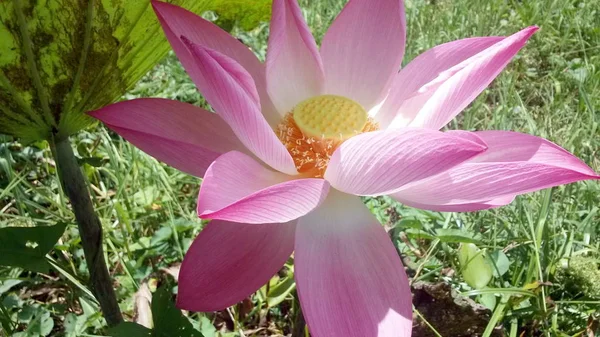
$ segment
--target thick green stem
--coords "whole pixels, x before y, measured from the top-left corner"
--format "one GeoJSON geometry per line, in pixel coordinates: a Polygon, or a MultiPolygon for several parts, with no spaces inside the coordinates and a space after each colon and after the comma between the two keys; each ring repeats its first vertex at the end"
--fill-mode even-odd
{"type": "Polygon", "coordinates": [[[293,337],[305,337],[306,335],[305,331],[306,329],[306,324],[300,304],[298,299],[296,295],[296,305],[297,303],[296,311],[296,315],[292,334],[290,335],[293,337]]]}
{"type": "Polygon", "coordinates": [[[70,201],[78,226],[82,244],[90,276],[91,288],[100,305],[102,311],[109,326],[114,326],[123,321],[122,317],[104,257],[102,241],[102,226],[94,210],[83,175],[77,161],[68,138],[52,139],[50,143],[62,187],[70,201]]]}

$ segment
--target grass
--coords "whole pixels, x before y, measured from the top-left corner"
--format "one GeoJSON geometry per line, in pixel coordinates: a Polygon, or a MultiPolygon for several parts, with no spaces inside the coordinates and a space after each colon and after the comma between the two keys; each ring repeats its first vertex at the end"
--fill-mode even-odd
{"type": "MultiPolygon", "coordinates": [[[[598,263],[600,256],[600,183],[581,182],[519,197],[510,205],[500,209],[470,213],[439,213],[409,209],[386,198],[367,199],[366,203],[387,227],[415,282],[447,282],[458,292],[489,308],[490,323],[480,328],[486,337],[503,330],[506,336],[590,336],[592,323],[599,320],[600,297],[598,263]],[[458,263],[459,245],[464,241],[474,242],[497,262],[495,275],[486,288],[477,291],[464,282],[463,269],[458,263]]],[[[600,0],[539,0],[529,1],[407,0],[408,40],[406,62],[436,44],[468,36],[507,35],[534,23],[541,28],[493,84],[447,128],[451,129],[484,130],[495,129],[519,131],[545,137],[566,148],[600,172],[600,0]]],[[[121,307],[128,321],[134,318],[134,296],[140,288],[169,280],[167,269],[177,265],[203,225],[195,216],[195,201],[200,181],[158,162],[100,126],[79,134],[73,140],[104,227],[107,259],[117,287],[121,307]]],[[[0,266],[0,335],[33,336],[82,336],[106,334],[104,323],[85,283],[88,274],[73,217],[61,191],[48,147],[44,142],[24,145],[6,136],[0,145],[0,227],[46,225],[64,221],[71,224],[50,257],[56,268],[48,275],[0,266]]],[[[206,336],[249,336],[289,334],[295,323],[297,303],[293,291],[276,298],[272,289],[286,281],[275,277],[271,285],[229,311],[207,314],[194,314],[189,317],[206,336]],[[268,308],[267,301],[280,301],[268,308]]],[[[169,56],[124,97],[164,97],[199,104],[205,104],[173,55],[169,56]]],[[[344,0],[301,1],[308,22],[318,41],[343,5],[344,0]]],[[[264,59],[268,26],[262,25],[250,32],[233,31],[264,59]]],[[[430,335],[435,335],[436,326],[431,324],[430,335]]]]}

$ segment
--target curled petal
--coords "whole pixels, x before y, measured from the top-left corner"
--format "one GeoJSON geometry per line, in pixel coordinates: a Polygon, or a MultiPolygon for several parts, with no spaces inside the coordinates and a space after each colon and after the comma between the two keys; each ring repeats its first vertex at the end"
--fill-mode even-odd
{"type": "Polygon", "coordinates": [[[212,162],[223,153],[233,150],[246,151],[229,126],[218,115],[189,104],[166,99],[152,98],[147,98],[120,102],[89,113],[89,114],[105,123],[111,129],[147,153],[160,160],[187,173],[201,177],[212,162]]]}
{"type": "Polygon", "coordinates": [[[233,151],[218,158],[208,169],[201,186],[198,203],[198,213],[201,218],[216,219],[246,223],[268,223],[285,222],[296,219],[308,213],[318,206],[325,198],[329,189],[329,185],[325,180],[315,178],[297,179],[265,168],[248,156],[241,153],[233,151]]]}
{"type": "Polygon", "coordinates": [[[412,303],[409,283],[400,259],[392,243],[384,229],[362,203],[358,197],[332,192],[325,203],[318,209],[298,221],[295,246],[295,274],[300,301],[311,335],[317,337],[410,337],[412,328],[412,303]]]}
{"type": "Polygon", "coordinates": [[[502,40],[488,48],[440,74],[432,83],[425,85],[431,88],[423,88],[423,90],[434,90],[408,126],[439,129],[449,122],[479,95],[507,65],[513,57],[525,44],[530,37],[537,31],[539,27],[529,27],[502,40]]]}
{"type": "Polygon", "coordinates": [[[398,130],[387,130],[364,133],[351,138],[342,144],[333,154],[325,174],[325,179],[329,181],[333,187],[344,192],[357,195],[376,195],[389,194],[407,184],[420,180],[447,170],[485,151],[486,146],[483,141],[470,139],[430,129],[407,128],[398,130]]]}
{"type": "Polygon", "coordinates": [[[396,128],[407,126],[414,118],[438,87],[453,73],[452,69],[458,70],[455,66],[501,41],[505,37],[477,37],[463,39],[442,44],[428,50],[418,56],[413,60],[396,75],[391,85],[390,91],[384,103],[377,113],[376,118],[381,128],[386,128],[391,124],[396,128]]]}
{"type": "Polygon", "coordinates": [[[484,210],[501,207],[509,204],[515,199],[515,195],[511,195],[481,202],[443,205],[423,204],[414,202],[410,200],[406,200],[393,194],[394,199],[408,206],[415,208],[441,212],[470,212],[484,210]]]}
{"type": "Polygon", "coordinates": [[[266,283],[283,265],[293,251],[296,224],[294,220],[288,223],[260,224],[249,225],[216,220],[210,222],[199,234],[186,254],[179,275],[179,291],[177,299],[177,306],[182,309],[194,311],[212,311],[221,310],[236,303],[241,301],[266,283]]]}
{"type": "Polygon", "coordinates": [[[185,35],[191,42],[219,52],[231,58],[241,65],[252,77],[260,97],[260,104],[263,113],[270,124],[274,126],[280,121],[281,117],[272,104],[266,90],[265,67],[258,59],[250,49],[218,26],[183,8],[162,1],[152,1],[153,8],[170,43],[178,58],[189,74],[198,72],[195,61],[180,37],[185,35]]]}
{"type": "Polygon", "coordinates": [[[323,78],[323,68],[320,55],[313,37],[303,18],[300,8],[296,0],[274,0],[273,5],[273,13],[271,21],[271,28],[268,45],[266,67],[268,92],[278,111],[283,114],[290,111],[298,103],[308,98],[322,94],[323,78]]]}
{"type": "Polygon", "coordinates": [[[184,38],[186,43],[196,62],[198,72],[190,74],[192,78],[206,99],[220,116],[225,120],[244,145],[263,161],[277,170],[292,175],[297,173],[293,159],[260,112],[260,104],[254,83],[250,75],[237,63],[232,59],[214,50],[207,49],[184,38]]]}
{"type": "Polygon", "coordinates": [[[335,20],[323,38],[321,52],[325,74],[325,93],[344,96],[355,100],[368,110],[377,104],[381,100],[393,77],[399,71],[405,48],[406,26],[404,7],[402,0],[353,0],[348,2],[346,6],[335,20]]]}
{"type": "Polygon", "coordinates": [[[508,200],[516,195],[536,191],[541,189],[588,179],[600,179],[598,175],[583,162],[562,148],[542,138],[514,132],[498,131],[474,132],[488,145],[488,151],[447,171],[396,191],[392,196],[409,204],[421,204],[421,208],[437,210],[450,207],[456,210],[468,211],[478,209],[478,205],[472,208],[472,204],[490,204],[490,200],[497,200],[492,207],[497,207],[506,204],[498,200],[508,200]],[[464,204],[464,208],[459,207],[464,204]]]}

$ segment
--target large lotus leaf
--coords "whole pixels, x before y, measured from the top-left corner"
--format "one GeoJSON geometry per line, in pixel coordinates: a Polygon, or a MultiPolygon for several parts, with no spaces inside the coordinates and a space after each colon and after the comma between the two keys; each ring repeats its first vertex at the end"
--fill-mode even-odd
{"type": "Polygon", "coordinates": [[[246,0],[213,0],[213,9],[219,16],[217,23],[222,27],[226,29],[232,28],[234,24],[238,24],[242,30],[250,30],[256,27],[261,22],[268,21],[271,13],[271,0],[254,0],[250,1],[246,0]]]}
{"type": "MultiPolygon", "coordinates": [[[[93,123],[84,113],[116,101],[168,52],[169,46],[148,0],[0,0],[0,132],[34,140],[48,138],[52,132],[67,136],[93,123]]],[[[171,2],[197,13],[215,9],[215,0],[172,0],[171,2]]],[[[257,10],[248,4],[247,11],[237,8],[235,14],[242,18],[257,10]]]]}

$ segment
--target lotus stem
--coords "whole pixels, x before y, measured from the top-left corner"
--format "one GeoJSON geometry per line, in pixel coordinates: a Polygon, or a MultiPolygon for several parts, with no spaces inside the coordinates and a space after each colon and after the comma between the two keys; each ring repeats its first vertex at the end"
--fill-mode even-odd
{"type": "Polygon", "coordinates": [[[300,305],[298,305],[296,309],[297,310],[294,324],[293,331],[291,336],[294,337],[305,337],[306,335],[306,323],[300,305]]]}
{"type": "Polygon", "coordinates": [[[60,138],[53,137],[49,142],[56,163],[58,175],[63,189],[70,201],[78,226],[85,257],[90,275],[90,284],[94,295],[98,301],[108,325],[112,327],[117,325],[123,321],[114,290],[112,280],[109,274],[104,256],[102,240],[102,226],[98,217],[95,212],[84,178],[75,156],[68,137],[60,138]]]}

